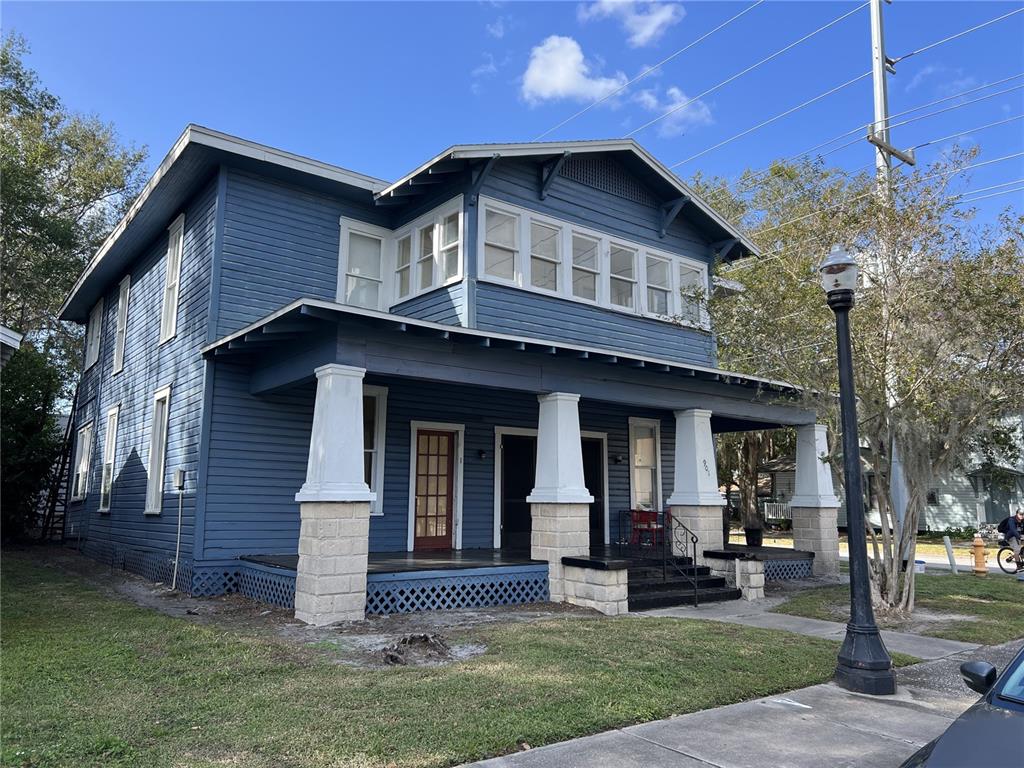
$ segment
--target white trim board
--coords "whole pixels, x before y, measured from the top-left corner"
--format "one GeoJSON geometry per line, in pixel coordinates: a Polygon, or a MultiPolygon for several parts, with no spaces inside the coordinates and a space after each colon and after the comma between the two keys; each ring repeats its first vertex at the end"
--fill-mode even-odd
{"type": "Polygon", "coordinates": [[[409,472],[407,527],[407,551],[413,552],[415,540],[415,491],[417,448],[417,435],[419,430],[429,430],[450,431],[456,433],[455,459],[455,476],[453,486],[453,549],[462,550],[463,513],[464,448],[465,444],[465,424],[422,421],[410,421],[409,472]]]}
{"type": "MultiPolygon", "coordinates": [[[[536,438],[538,430],[534,428],[527,428],[496,426],[494,445],[494,476],[492,500],[492,546],[496,549],[501,549],[501,485],[502,479],[501,440],[504,435],[531,436],[536,438]]],[[[602,466],[602,473],[604,508],[604,544],[610,543],[609,480],[608,437],[606,432],[581,430],[581,439],[596,439],[602,442],[602,453],[604,460],[602,466]]]]}

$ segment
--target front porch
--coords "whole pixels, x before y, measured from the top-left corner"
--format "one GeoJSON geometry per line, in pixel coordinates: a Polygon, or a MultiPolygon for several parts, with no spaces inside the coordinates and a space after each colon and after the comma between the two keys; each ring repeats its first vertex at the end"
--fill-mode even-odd
{"type": "Polygon", "coordinates": [[[205,558],[233,558],[240,564],[238,592],[249,582],[291,582],[298,618],[315,623],[357,619],[366,614],[544,600],[575,602],[614,614],[641,607],[641,592],[659,591],[661,600],[691,601],[738,595],[739,580],[728,573],[714,573],[707,552],[723,548],[722,499],[715,469],[713,433],[797,425],[811,469],[805,503],[816,512],[832,503],[831,488],[818,488],[813,466],[824,447],[824,433],[780,385],[729,376],[690,365],[606,355],[584,349],[515,341],[498,335],[392,319],[299,309],[210,347],[216,371],[210,454],[205,558]],[[634,537],[621,531],[616,509],[671,516],[660,585],[656,590],[651,566],[603,549],[634,537]],[[244,456],[245,482],[231,476],[244,456]]]}

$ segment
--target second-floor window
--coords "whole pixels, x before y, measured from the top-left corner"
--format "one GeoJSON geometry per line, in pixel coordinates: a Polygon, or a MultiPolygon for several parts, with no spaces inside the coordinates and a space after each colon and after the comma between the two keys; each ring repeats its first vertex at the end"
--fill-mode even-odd
{"type": "Polygon", "coordinates": [[[170,385],[157,391],[154,397],[149,444],[147,491],[144,513],[149,514],[160,514],[162,509],[168,430],[169,413],[170,385]]]}
{"type": "Polygon", "coordinates": [[[117,430],[119,415],[119,406],[115,406],[108,411],[105,427],[100,496],[99,511],[109,511],[111,504],[112,489],[114,477],[117,430]]]}
{"type": "Polygon", "coordinates": [[[165,283],[163,297],[160,332],[160,344],[175,337],[178,308],[180,278],[184,239],[184,214],[180,214],[169,228],[168,245],[166,257],[165,283]]]}
{"type": "Polygon", "coordinates": [[[382,292],[384,237],[362,232],[353,229],[348,232],[348,249],[344,296],[347,304],[378,310],[381,302],[382,292]]]}
{"type": "Polygon", "coordinates": [[[499,200],[481,197],[477,247],[480,281],[506,284],[525,290],[598,306],[624,313],[671,321],[706,329],[710,326],[705,306],[708,266],[705,262],[557,219],[499,200]]]}
{"type": "Polygon", "coordinates": [[[96,304],[90,312],[87,324],[86,335],[85,358],[85,368],[88,369],[97,362],[99,358],[102,336],[103,308],[103,299],[101,298],[96,304]]]}
{"type": "Polygon", "coordinates": [[[113,373],[118,373],[123,369],[126,340],[128,310],[131,276],[126,276],[119,284],[118,302],[117,307],[115,341],[113,364],[113,373]]]}

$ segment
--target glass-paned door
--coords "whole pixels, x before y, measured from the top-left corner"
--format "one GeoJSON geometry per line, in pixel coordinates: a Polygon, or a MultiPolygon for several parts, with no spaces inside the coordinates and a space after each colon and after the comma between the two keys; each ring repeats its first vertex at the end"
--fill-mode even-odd
{"type": "Polygon", "coordinates": [[[415,488],[414,550],[452,549],[453,541],[452,533],[453,527],[455,451],[456,433],[447,431],[421,430],[417,432],[417,448],[415,488]]]}

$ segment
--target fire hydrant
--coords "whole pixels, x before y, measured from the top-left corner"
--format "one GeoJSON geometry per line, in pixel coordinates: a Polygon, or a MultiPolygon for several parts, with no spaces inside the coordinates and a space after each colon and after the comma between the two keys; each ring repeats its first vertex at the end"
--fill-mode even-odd
{"type": "Polygon", "coordinates": [[[988,571],[986,565],[987,554],[984,541],[979,534],[975,534],[973,542],[974,562],[975,560],[974,570],[974,574],[978,576],[986,576],[988,571]]]}

